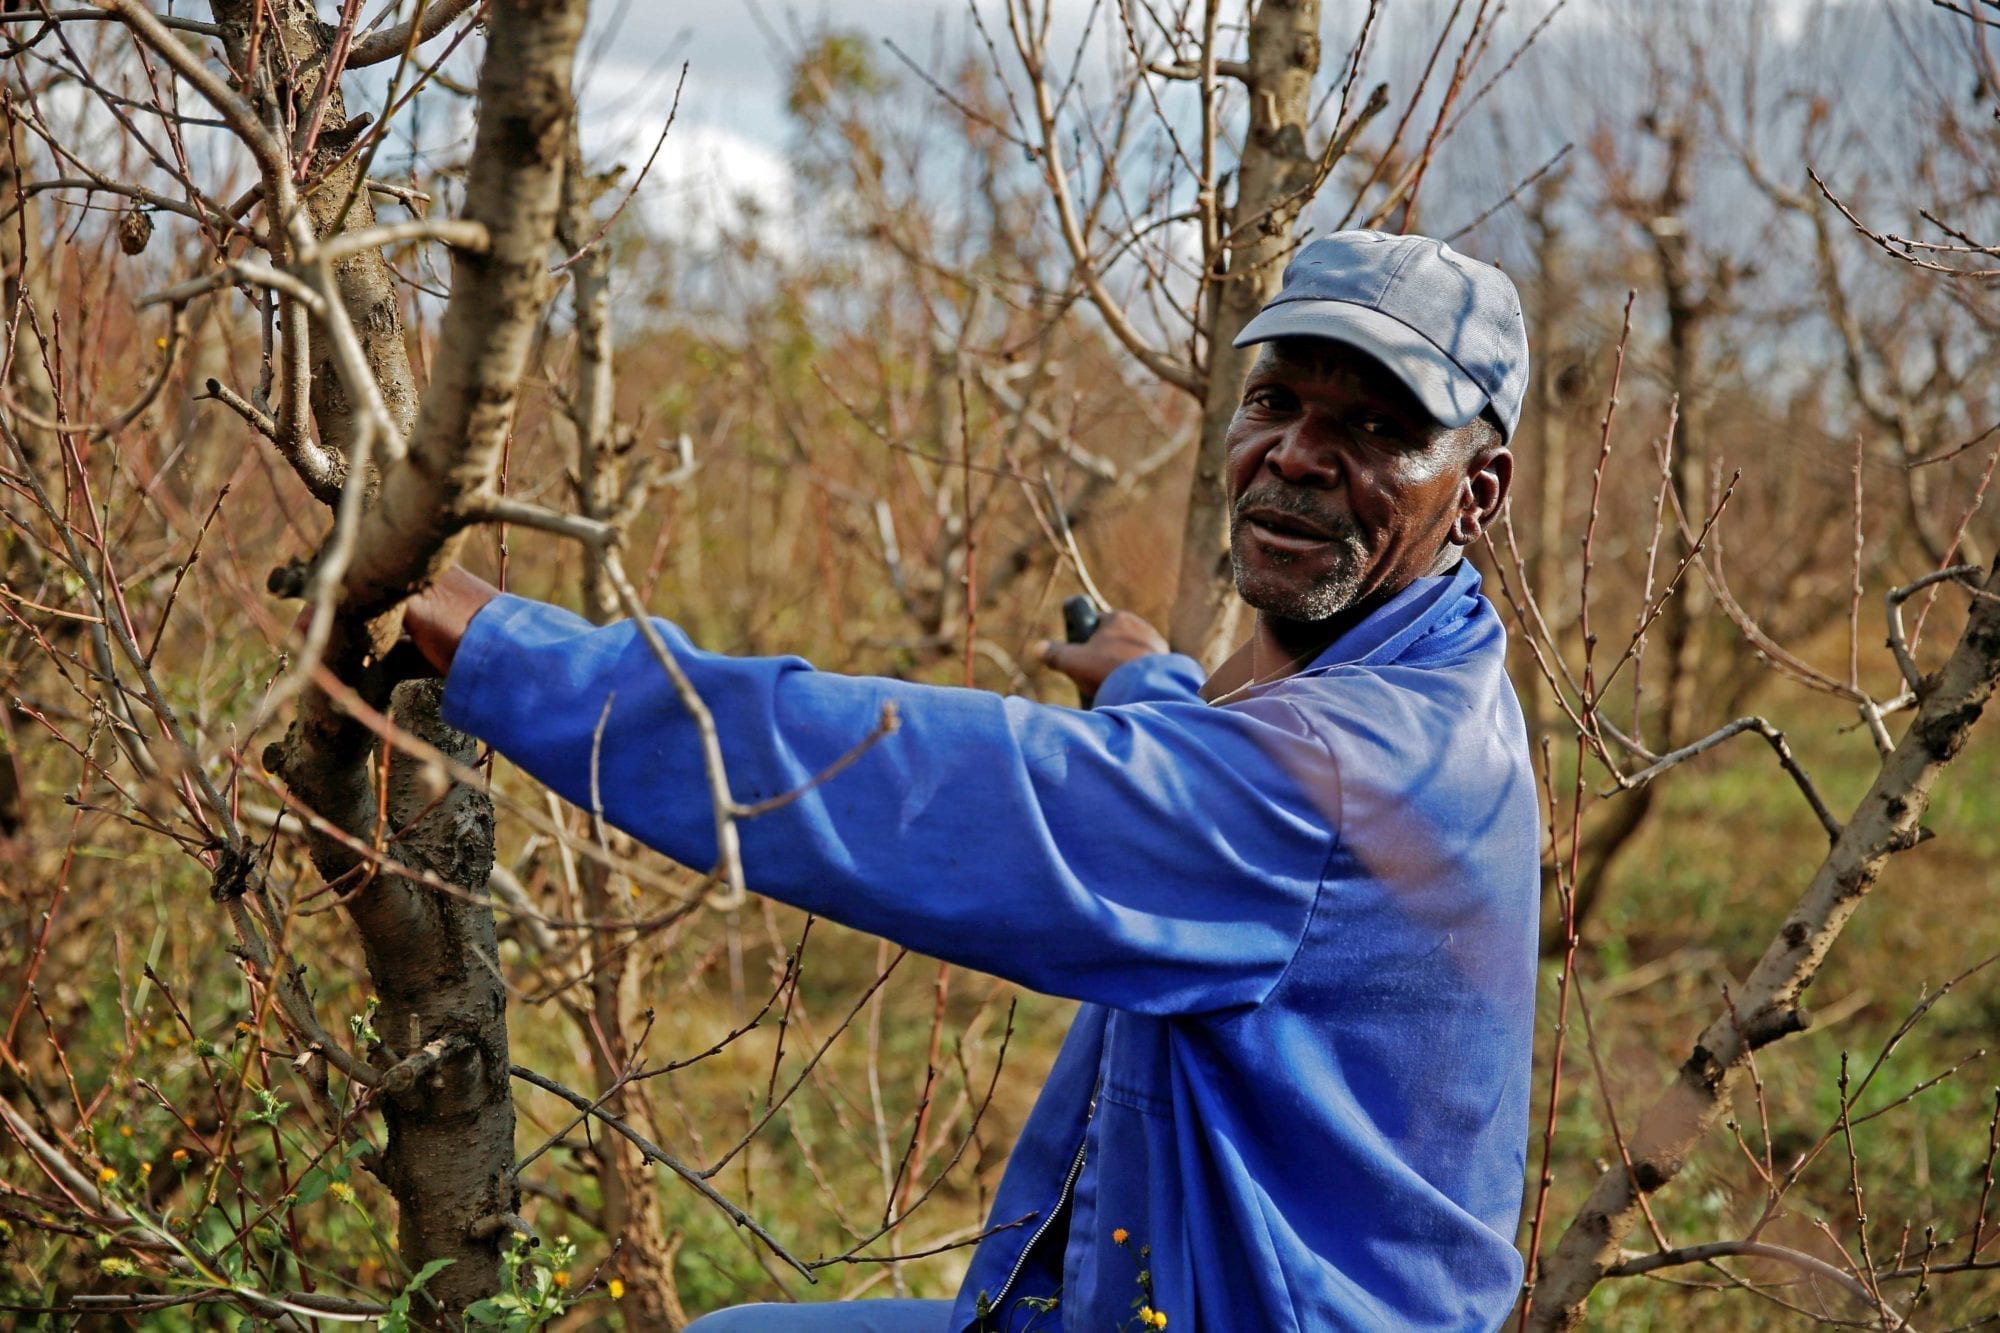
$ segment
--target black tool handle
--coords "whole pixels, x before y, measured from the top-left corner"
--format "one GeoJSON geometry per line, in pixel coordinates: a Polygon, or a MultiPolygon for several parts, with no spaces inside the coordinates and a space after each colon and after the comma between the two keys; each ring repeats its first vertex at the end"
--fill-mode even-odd
{"type": "Polygon", "coordinates": [[[1086,642],[1093,636],[1100,624],[1101,616],[1093,602],[1085,595],[1075,595],[1064,600],[1062,610],[1067,641],[1077,645],[1086,642]]]}
{"type": "MultiPolygon", "coordinates": [[[[1064,599],[1062,610],[1067,641],[1074,644],[1086,643],[1098,629],[1102,618],[1094,603],[1087,596],[1077,595],[1064,599]]],[[[1080,705],[1087,709],[1093,705],[1095,691],[1079,686],[1080,705]]]]}

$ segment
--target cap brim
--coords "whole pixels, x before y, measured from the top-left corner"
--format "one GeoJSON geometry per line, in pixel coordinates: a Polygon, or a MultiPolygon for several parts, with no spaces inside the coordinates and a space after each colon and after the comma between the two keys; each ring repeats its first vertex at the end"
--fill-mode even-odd
{"type": "Polygon", "coordinates": [[[1399,379],[1435,419],[1449,428],[1465,426],[1489,406],[1489,396],[1451,359],[1426,338],[1399,321],[1371,308],[1342,301],[1296,300],[1267,307],[1252,319],[1233,341],[1238,348],[1289,337],[1322,338],[1350,345],[1374,358],[1399,379]]]}

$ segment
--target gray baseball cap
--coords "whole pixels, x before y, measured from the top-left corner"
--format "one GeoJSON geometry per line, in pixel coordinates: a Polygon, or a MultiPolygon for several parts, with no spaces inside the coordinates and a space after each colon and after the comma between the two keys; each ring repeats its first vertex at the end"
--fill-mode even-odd
{"type": "Polygon", "coordinates": [[[1519,296],[1511,280],[1493,266],[1469,258],[1430,237],[1355,230],[1328,234],[1304,245],[1285,268],[1280,291],[1234,340],[1237,347],[1288,337],[1325,338],[1351,345],[1375,358],[1400,379],[1439,423],[1462,427],[1489,409],[1505,439],[1512,439],[1528,384],[1529,352],[1519,296]]]}

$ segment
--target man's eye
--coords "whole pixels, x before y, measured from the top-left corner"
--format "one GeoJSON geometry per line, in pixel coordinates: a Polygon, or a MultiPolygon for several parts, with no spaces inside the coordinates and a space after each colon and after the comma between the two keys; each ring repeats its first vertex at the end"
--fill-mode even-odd
{"type": "Polygon", "coordinates": [[[1382,414],[1364,413],[1355,418],[1354,423],[1357,429],[1367,434],[1380,437],[1396,437],[1402,433],[1400,425],[1395,419],[1382,414]]]}
{"type": "Polygon", "coordinates": [[[1271,386],[1252,388],[1245,396],[1244,402],[1248,406],[1267,410],[1282,411],[1287,410],[1296,404],[1296,399],[1288,390],[1271,386]]]}

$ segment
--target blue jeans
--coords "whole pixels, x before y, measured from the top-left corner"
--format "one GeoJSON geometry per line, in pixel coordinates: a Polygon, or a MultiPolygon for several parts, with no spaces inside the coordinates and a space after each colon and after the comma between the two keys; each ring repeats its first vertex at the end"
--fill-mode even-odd
{"type": "Polygon", "coordinates": [[[872,1299],[814,1304],[760,1304],[732,1307],[699,1318],[688,1325],[684,1333],[847,1333],[947,1333],[952,1302],[944,1300],[872,1299]]]}

